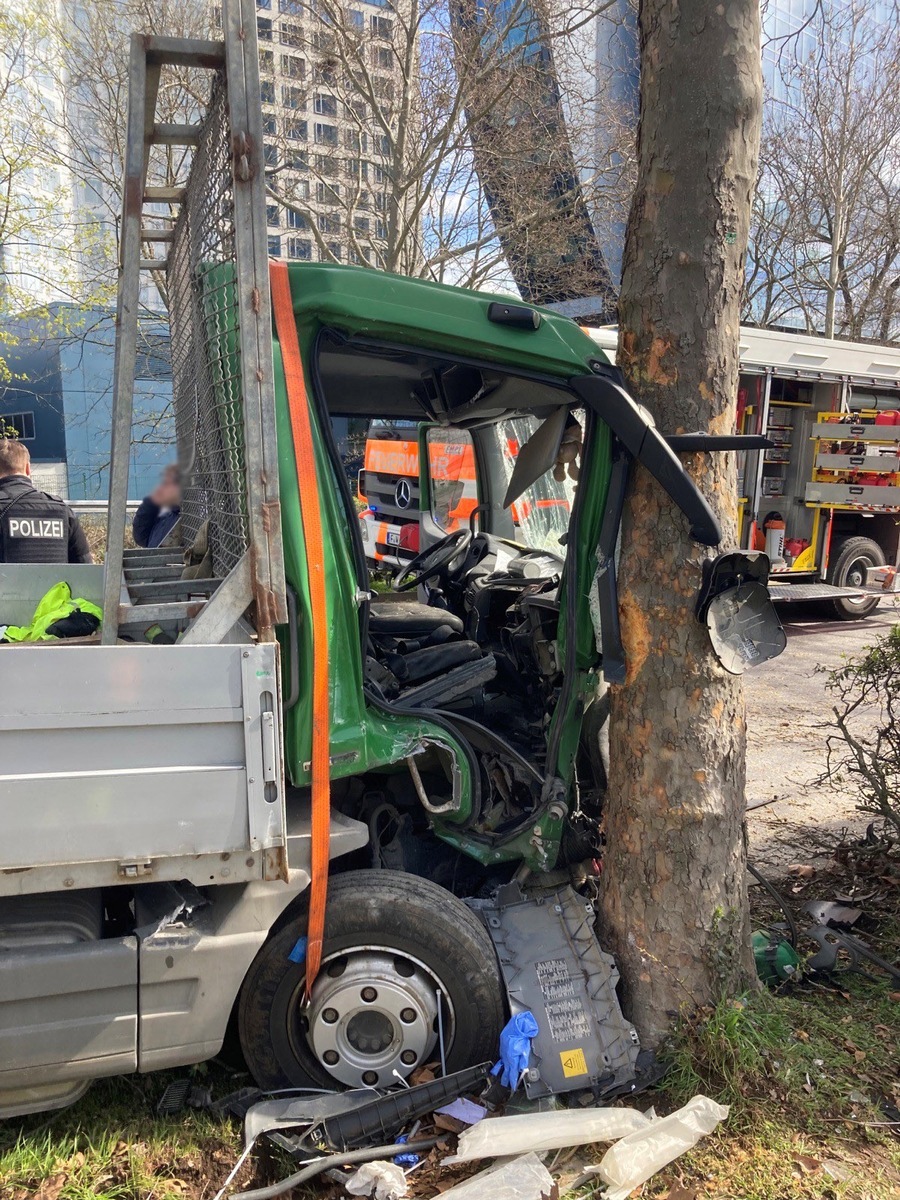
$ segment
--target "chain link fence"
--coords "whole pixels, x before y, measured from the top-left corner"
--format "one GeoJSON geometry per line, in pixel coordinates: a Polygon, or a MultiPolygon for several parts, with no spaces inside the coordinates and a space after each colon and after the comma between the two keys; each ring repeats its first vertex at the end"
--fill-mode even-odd
{"type": "Polygon", "coordinates": [[[231,571],[249,546],[240,352],[240,334],[236,282],[232,145],[224,77],[219,73],[214,82],[209,108],[195,153],[185,200],[174,229],[167,274],[170,311],[175,428],[182,479],[182,528],[184,545],[201,544],[205,533],[214,577],[223,577],[231,571]]]}

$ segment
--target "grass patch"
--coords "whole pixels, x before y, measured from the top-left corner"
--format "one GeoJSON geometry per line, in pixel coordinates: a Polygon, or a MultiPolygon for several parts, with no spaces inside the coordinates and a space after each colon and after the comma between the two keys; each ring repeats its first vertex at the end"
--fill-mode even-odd
{"type": "Polygon", "coordinates": [[[819,1127],[823,1118],[885,1120],[878,1107],[884,1099],[893,1099],[897,1085],[896,1054],[898,1008],[885,983],[852,976],[839,991],[812,983],[800,985],[787,995],[761,992],[739,1000],[722,1001],[715,1010],[680,1028],[669,1054],[670,1069],[665,1091],[680,1102],[701,1091],[734,1108],[733,1118],[751,1122],[766,1103],[777,1103],[806,1129],[819,1127]]]}
{"type": "Polygon", "coordinates": [[[786,993],[759,992],[737,1001],[727,1000],[679,1028],[668,1049],[669,1072],[658,1092],[659,1108],[668,1112],[699,1092],[731,1106],[730,1118],[716,1132],[648,1184],[646,1196],[664,1196],[675,1184],[692,1188],[699,1195],[745,1200],[895,1200],[900,1192],[900,1142],[893,1136],[881,1105],[899,1101],[896,1056],[898,1008],[885,981],[873,982],[854,974],[843,978],[840,991],[807,981],[786,993]]]}
{"type": "MultiPolygon", "coordinates": [[[[240,1153],[240,1133],[233,1122],[192,1109],[173,1117],[157,1117],[156,1106],[167,1083],[186,1072],[98,1081],[80,1102],[66,1110],[9,1121],[0,1128],[0,1195],[5,1200],[193,1200],[205,1200],[218,1190],[240,1153]]],[[[238,1182],[252,1187],[254,1167],[248,1163],[238,1182]]],[[[217,1094],[224,1094],[235,1086],[223,1075],[217,1094]]]]}
{"type": "MultiPolygon", "coordinates": [[[[881,1103],[897,1103],[896,1041],[898,1008],[885,981],[871,982],[853,974],[842,978],[842,990],[831,990],[810,982],[795,986],[789,993],[756,992],[739,1001],[723,1000],[716,1008],[680,1025],[666,1050],[669,1072],[655,1091],[634,1101],[642,1107],[651,1104],[664,1115],[701,1093],[731,1107],[729,1118],[692,1150],[652,1177],[634,1196],[646,1200],[894,1200],[900,1195],[900,1140],[885,1126],[881,1103]]],[[[567,1198],[600,1196],[601,1187],[593,1185],[565,1194],[567,1198]]],[[[605,1147],[596,1147],[585,1161],[598,1161],[605,1147]]]]}

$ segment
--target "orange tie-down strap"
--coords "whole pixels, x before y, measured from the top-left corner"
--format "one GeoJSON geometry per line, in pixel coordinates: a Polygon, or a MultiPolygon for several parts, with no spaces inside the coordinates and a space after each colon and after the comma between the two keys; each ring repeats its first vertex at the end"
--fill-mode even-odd
{"type": "Polygon", "coordinates": [[[297,473],[308,576],[312,621],[313,667],[311,763],[312,818],[311,879],[306,960],[306,989],[308,995],[321,965],[329,864],[330,788],[329,652],[323,535],[314,446],[307,393],[292,301],[287,264],[280,262],[270,262],[270,277],[275,324],[282,357],[297,473]]]}

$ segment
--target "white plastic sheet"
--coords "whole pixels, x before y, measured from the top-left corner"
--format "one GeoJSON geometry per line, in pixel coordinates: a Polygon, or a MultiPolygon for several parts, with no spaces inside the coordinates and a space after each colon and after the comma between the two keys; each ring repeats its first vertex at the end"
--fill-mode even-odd
{"type": "Polygon", "coordinates": [[[554,1179],[533,1152],[483,1171],[441,1194],[441,1200],[539,1200],[550,1195],[554,1179]]]}
{"type": "Polygon", "coordinates": [[[697,1095],[686,1105],[669,1116],[651,1121],[646,1128],[624,1137],[606,1152],[599,1164],[589,1169],[611,1186],[604,1195],[606,1200],[622,1200],[635,1188],[646,1181],[656,1172],[691,1148],[728,1116],[729,1108],[718,1104],[706,1096],[697,1095]]]}
{"type": "Polygon", "coordinates": [[[607,1107],[531,1113],[486,1119],[459,1135],[457,1155],[443,1159],[444,1166],[486,1157],[503,1157],[532,1151],[537,1152],[598,1142],[614,1141],[645,1129],[650,1123],[650,1119],[635,1109],[607,1107]]]}
{"type": "Polygon", "coordinates": [[[345,1185],[347,1192],[352,1196],[374,1197],[374,1200],[400,1200],[407,1196],[407,1183],[404,1171],[400,1166],[386,1161],[376,1160],[362,1165],[358,1168],[345,1185]]]}

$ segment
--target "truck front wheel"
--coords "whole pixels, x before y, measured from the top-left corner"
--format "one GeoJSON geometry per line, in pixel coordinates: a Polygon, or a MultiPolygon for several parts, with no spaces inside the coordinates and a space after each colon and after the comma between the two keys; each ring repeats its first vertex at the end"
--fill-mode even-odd
{"type": "MultiPolygon", "coordinates": [[[[867,579],[867,568],[885,565],[885,557],[879,545],[871,539],[860,536],[848,538],[838,545],[828,571],[828,582],[835,586],[848,588],[865,586],[867,579]]],[[[842,620],[857,620],[867,617],[878,607],[880,600],[877,595],[858,598],[841,598],[831,602],[835,615],[842,620]]]]}
{"type": "Polygon", "coordinates": [[[504,990],[493,945],[478,919],[463,902],[430,881],[398,872],[360,871],[339,875],[329,882],[322,966],[307,1004],[305,997],[305,965],[289,958],[306,928],[307,912],[304,906],[262,946],[244,982],[239,1000],[238,1023],[242,1050],[253,1077],[261,1088],[390,1086],[425,1063],[440,1060],[442,1042],[448,1073],[497,1056],[499,1032],[504,1019],[504,990]]]}

